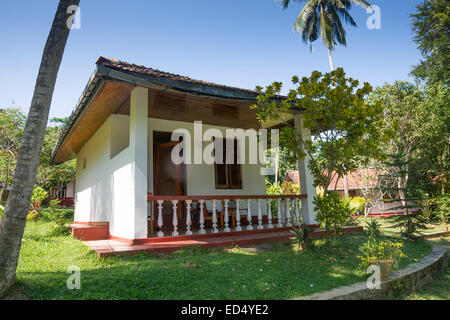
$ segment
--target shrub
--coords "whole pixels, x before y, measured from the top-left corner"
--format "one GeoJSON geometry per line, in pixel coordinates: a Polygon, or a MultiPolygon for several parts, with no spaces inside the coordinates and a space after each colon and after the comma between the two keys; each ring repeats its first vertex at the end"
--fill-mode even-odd
{"type": "Polygon", "coordinates": [[[1,205],[0,206],[0,219],[2,216],[5,208],[1,205]]]}
{"type": "Polygon", "coordinates": [[[40,214],[42,202],[45,199],[49,196],[46,190],[39,186],[36,186],[33,191],[31,199],[30,209],[28,215],[27,214],[27,219],[36,219],[40,214]]]}
{"type": "Polygon", "coordinates": [[[341,233],[342,227],[347,224],[351,221],[351,216],[354,212],[350,206],[349,202],[340,200],[338,195],[335,191],[323,196],[324,197],[316,196],[314,199],[314,203],[317,214],[316,220],[320,223],[321,227],[325,228],[327,233],[328,238],[332,229],[333,231],[333,244],[336,244],[337,235],[341,233]]]}
{"type": "Polygon", "coordinates": [[[361,253],[361,255],[357,257],[361,260],[360,266],[365,270],[370,264],[374,264],[380,262],[388,262],[392,263],[393,269],[397,269],[400,258],[405,256],[401,249],[403,246],[403,244],[398,242],[396,243],[389,241],[382,241],[378,242],[373,239],[369,239],[369,241],[365,243],[361,246],[359,250],[361,253]]]}
{"type": "Polygon", "coordinates": [[[294,241],[293,239],[293,243],[298,243],[301,250],[302,249],[306,249],[311,246],[310,245],[312,241],[308,236],[314,230],[309,228],[305,225],[307,224],[303,223],[299,226],[295,227],[292,228],[291,233],[294,235],[295,239],[294,241]]]}
{"type": "Polygon", "coordinates": [[[64,209],[59,206],[60,200],[56,199],[50,201],[48,208],[44,209],[42,213],[43,219],[54,222],[54,226],[52,230],[52,234],[59,235],[65,234],[69,232],[70,228],[65,225],[69,222],[69,219],[72,214],[73,210],[69,209],[64,209]]]}
{"type": "Polygon", "coordinates": [[[449,194],[445,194],[436,199],[437,208],[436,210],[441,222],[447,225],[447,231],[448,229],[448,217],[450,213],[450,196],[449,194]]]}
{"type": "Polygon", "coordinates": [[[285,181],[285,182],[282,183],[281,187],[284,194],[300,194],[300,184],[292,181],[290,182],[285,181]]]}
{"type": "Polygon", "coordinates": [[[370,238],[375,238],[380,235],[381,235],[382,231],[382,227],[380,222],[379,221],[375,219],[371,219],[370,221],[365,220],[365,227],[368,234],[370,238]]]}
{"type": "MultiPolygon", "coordinates": [[[[365,206],[366,204],[366,200],[362,197],[354,197],[350,198],[346,201],[349,201],[351,207],[355,212],[360,213],[364,213],[365,206]]],[[[367,200],[367,205],[369,204],[369,200],[367,200]]]]}

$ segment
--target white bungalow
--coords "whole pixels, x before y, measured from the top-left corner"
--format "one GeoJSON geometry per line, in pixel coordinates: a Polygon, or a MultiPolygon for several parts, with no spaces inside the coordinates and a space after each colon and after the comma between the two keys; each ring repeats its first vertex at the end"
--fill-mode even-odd
{"type": "MultiPolygon", "coordinates": [[[[157,237],[255,231],[288,227],[300,221],[300,214],[306,224],[316,224],[312,202],[315,192],[313,177],[306,168],[306,160],[299,160],[302,195],[267,196],[265,192],[265,181],[260,164],[237,163],[229,164],[199,164],[193,160],[189,163],[174,164],[170,157],[173,148],[180,141],[172,141],[172,132],[180,128],[195,137],[194,121],[202,121],[203,131],[212,128],[218,129],[225,136],[226,128],[259,129],[260,125],[249,106],[256,102],[257,92],[197,80],[119,61],[100,57],[96,63],[97,67],[90,79],[53,153],[53,163],[58,164],[73,158],[77,158],[77,167],[75,193],[75,224],[106,225],[110,239],[129,241],[157,237]]],[[[302,125],[301,111],[293,111],[288,116],[305,139],[311,135],[302,125]]],[[[183,138],[183,142],[189,143],[195,149],[194,141],[183,138]]],[[[245,151],[250,151],[248,142],[245,151]]]]}

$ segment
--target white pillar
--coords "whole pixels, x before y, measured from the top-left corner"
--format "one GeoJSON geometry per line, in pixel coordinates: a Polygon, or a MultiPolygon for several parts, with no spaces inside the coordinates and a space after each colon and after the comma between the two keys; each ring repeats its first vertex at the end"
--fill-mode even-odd
{"type": "MultiPolygon", "coordinates": [[[[298,167],[300,183],[300,189],[302,194],[306,194],[307,198],[302,200],[302,208],[303,222],[309,225],[317,223],[316,217],[316,213],[314,210],[313,200],[316,195],[316,189],[314,185],[314,176],[310,171],[308,167],[310,157],[308,155],[303,159],[298,159],[298,167]]],[[[309,129],[303,126],[303,117],[299,114],[294,114],[294,120],[295,128],[298,134],[305,140],[311,140],[311,133],[309,129]]],[[[303,150],[303,145],[300,145],[301,150],[303,150]]]]}
{"type": "Polygon", "coordinates": [[[133,199],[132,212],[129,212],[130,219],[133,219],[133,239],[146,238],[148,229],[147,222],[147,208],[148,204],[147,199],[147,173],[148,119],[148,88],[137,87],[131,92],[130,107],[130,148],[132,155],[132,177],[134,190],[133,191],[133,199]]]}

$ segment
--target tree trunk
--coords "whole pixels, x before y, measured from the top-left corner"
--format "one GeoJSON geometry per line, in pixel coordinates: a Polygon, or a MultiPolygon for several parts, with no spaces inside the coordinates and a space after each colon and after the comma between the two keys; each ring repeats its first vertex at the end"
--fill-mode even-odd
{"type": "Polygon", "coordinates": [[[60,0],[43,53],[30,108],[25,126],[11,190],[4,213],[0,221],[0,297],[14,284],[18,259],[24,230],[39,161],[53,93],[57,75],[63,55],[70,29],[66,26],[71,13],[67,13],[68,7],[72,5],[78,5],[81,0],[60,0]]]}
{"type": "Polygon", "coordinates": [[[348,178],[347,174],[344,174],[343,176],[344,192],[344,196],[347,197],[349,196],[348,182],[348,178]]]}
{"type": "Polygon", "coordinates": [[[333,60],[331,52],[331,50],[332,49],[328,48],[328,55],[330,66],[331,71],[334,71],[334,67],[333,60]]]}

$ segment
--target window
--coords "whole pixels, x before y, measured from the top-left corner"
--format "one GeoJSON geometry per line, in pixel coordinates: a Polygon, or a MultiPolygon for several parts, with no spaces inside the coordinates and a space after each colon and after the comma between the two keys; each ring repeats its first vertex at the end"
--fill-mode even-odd
{"type": "Polygon", "coordinates": [[[215,163],[215,189],[242,189],[241,172],[241,165],[237,163],[238,156],[237,158],[238,147],[237,140],[234,140],[234,156],[233,163],[229,164],[226,164],[226,140],[222,138],[222,144],[220,147],[220,143],[216,144],[215,149],[221,147],[222,147],[223,163],[221,164],[215,163]]]}

